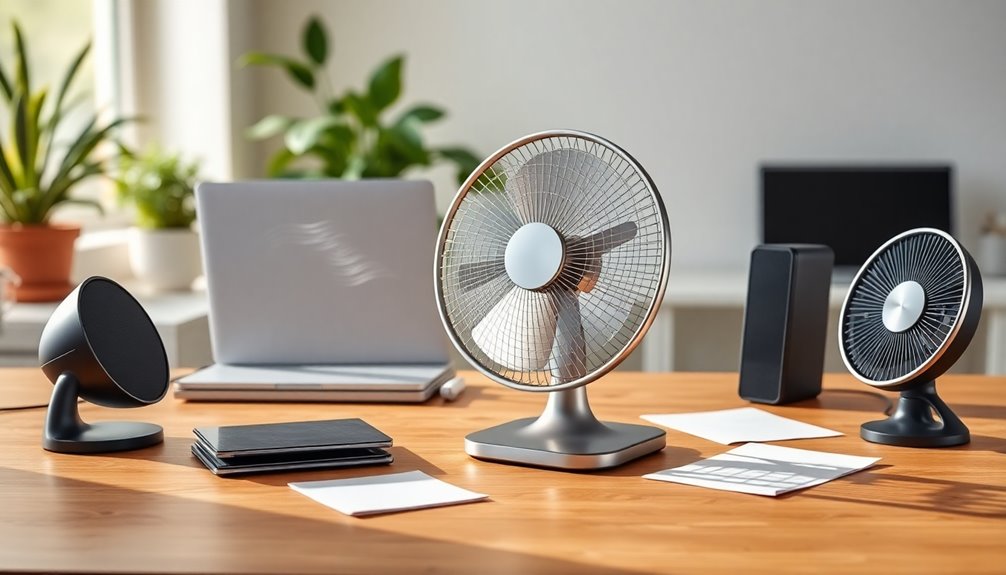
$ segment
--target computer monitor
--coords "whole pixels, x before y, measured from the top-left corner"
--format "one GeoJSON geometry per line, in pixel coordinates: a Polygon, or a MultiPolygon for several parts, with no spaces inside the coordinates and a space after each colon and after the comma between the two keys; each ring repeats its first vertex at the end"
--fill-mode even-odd
{"type": "Polygon", "coordinates": [[[844,165],[838,166],[816,165],[764,165],[761,169],[762,243],[811,243],[829,245],[834,251],[836,268],[859,268],[881,244],[901,232],[918,227],[931,227],[952,233],[953,198],[952,191],[952,167],[948,165],[844,165]]]}

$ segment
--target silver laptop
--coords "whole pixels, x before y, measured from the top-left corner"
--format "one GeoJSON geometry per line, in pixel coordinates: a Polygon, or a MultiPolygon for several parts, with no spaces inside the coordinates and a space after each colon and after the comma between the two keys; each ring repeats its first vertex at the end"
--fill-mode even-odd
{"type": "Polygon", "coordinates": [[[432,184],[425,181],[381,180],[349,181],[272,181],[199,184],[196,195],[210,306],[210,330],[215,364],[175,382],[176,396],[191,399],[421,401],[428,397],[452,375],[446,339],[437,313],[433,290],[433,264],[436,216],[432,184]]]}

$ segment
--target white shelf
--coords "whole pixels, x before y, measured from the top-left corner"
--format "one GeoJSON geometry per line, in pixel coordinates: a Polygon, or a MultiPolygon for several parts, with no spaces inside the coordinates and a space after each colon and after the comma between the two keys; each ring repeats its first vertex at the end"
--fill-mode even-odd
{"type": "MultiPolygon", "coordinates": [[[[674,349],[676,312],[695,309],[743,309],[746,301],[747,283],[747,270],[676,270],[672,268],[661,309],[642,344],[643,350],[643,370],[648,371],[673,371],[675,367],[674,349]]],[[[981,329],[985,329],[984,372],[990,375],[1006,375],[1006,277],[983,277],[984,301],[981,329]]],[[[849,284],[835,284],[831,287],[829,304],[832,311],[841,309],[849,284]]]]}
{"type": "MultiPolygon", "coordinates": [[[[150,316],[163,340],[170,367],[189,367],[206,365],[211,362],[208,316],[208,304],[206,293],[202,291],[145,295],[137,290],[130,289],[150,316]]],[[[58,303],[16,303],[3,317],[0,327],[0,366],[37,366],[37,346],[43,328],[58,303]]]]}

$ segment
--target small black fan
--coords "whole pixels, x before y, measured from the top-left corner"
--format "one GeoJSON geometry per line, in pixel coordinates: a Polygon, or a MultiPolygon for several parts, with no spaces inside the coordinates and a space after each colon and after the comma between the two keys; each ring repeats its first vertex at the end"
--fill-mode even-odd
{"type": "Polygon", "coordinates": [[[958,360],[972,339],[979,322],[983,297],[980,273],[970,254],[949,234],[936,229],[920,228],[907,231],[886,242],[865,263],[853,281],[843,305],[839,325],[840,348],[844,362],[855,377],[872,386],[902,393],[896,409],[888,419],[864,423],[861,428],[861,438],[876,443],[916,447],[938,447],[964,444],[970,440],[969,430],[936,393],[935,380],[958,360]]]}

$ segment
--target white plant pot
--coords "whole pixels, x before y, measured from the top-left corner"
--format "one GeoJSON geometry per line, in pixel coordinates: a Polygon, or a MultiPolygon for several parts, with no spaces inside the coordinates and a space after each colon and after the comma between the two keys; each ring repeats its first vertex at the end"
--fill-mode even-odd
{"type": "Polygon", "coordinates": [[[980,238],[978,259],[979,267],[983,274],[991,276],[1006,276],[1006,235],[994,234],[985,234],[980,238]]]}
{"type": "Polygon", "coordinates": [[[198,236],[195,231],[188,229],[148,229],[132,228],[131,232],[130,245],[130,263],[134,276],[148,288],[154,291],[188,290],[195,279],[202,274],[202,268],[198,236]]]}

